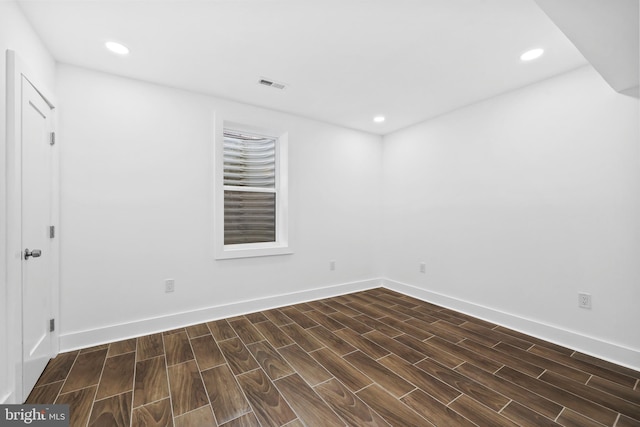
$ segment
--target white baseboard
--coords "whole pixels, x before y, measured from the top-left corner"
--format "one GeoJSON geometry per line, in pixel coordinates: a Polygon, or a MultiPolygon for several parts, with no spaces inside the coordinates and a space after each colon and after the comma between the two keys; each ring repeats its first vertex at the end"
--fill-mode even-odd
{"type": "Polygon", "coordinates": [[[8,392],[8,393],[1,397],[0,398],[0,404],[12,404],[13,402],[12,397],[13,399],[13,392],[8,392]]]}
{"type": "Polygon", "coordinates": [[[579,333],[541,322],[455,298],[385,278],[380,280],[383,287],[447,308],[518,331],[571,349],[636,370],[640,372],[640,350],[630,348],[579,333]]]}
{"type": "Polygon", "coordinates": [[[243,301],[185,312],[175,313],[157,317],[110,325],[102,328],[64,333],[60,335],[60,352],[64,352],[78,349],[159,332],[210,321],[283,306],[321,299],[382,286],[380,279],[371,279],[362,281],[347,283],[320,288],[243,301]]]}

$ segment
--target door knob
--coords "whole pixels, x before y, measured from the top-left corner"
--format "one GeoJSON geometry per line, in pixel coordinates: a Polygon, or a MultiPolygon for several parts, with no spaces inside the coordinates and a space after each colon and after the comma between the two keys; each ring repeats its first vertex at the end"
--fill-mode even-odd
{"type": "Polygon", "coordinates": [[[42,252],[42,251],[38,249],[34,249],[33,251],[28,250],[30,249],[25,249],[24,254],[24,259],[27,260],[30,258],[28,257],[32,257],[36,258],[41,256],[42,252]]]}

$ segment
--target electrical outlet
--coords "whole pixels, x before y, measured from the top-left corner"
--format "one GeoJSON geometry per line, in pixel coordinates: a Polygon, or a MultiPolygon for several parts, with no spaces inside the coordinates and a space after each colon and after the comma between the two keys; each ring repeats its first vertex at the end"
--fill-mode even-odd
{"type": "Polygon", "coordinates": [[[165,292],[167,293],[174,292],[175,288],[175,280],[173,279],[166,279],[165,282],[165,292]]]}
{"type": "Polygon", "coordinates": [[[591,294],[585,293],[578,293],[578,300],[579,306],[580,308],[591,309],[591,294]]]}
{"type": "Polygon", "coordinates": [[[419,268],[420,273],[421,273],[425,274],[426,272],[426,264],[425,262],[421,262],[419,268]]]}
{"type": "Polygon", "coordinates": [[[334,260],[330,260],[329,263],[329,267],[331,271],[334,271],[336,267],[336,261],[334,260]]]}

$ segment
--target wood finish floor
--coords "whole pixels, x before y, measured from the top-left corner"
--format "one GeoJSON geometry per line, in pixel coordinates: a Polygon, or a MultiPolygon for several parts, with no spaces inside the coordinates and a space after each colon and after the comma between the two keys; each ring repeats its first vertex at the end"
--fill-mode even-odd
{"type": "Polygon", "coordinates": [[[61,354],[50,362],[26,403],[70,403],[72,426],[226,426],[450,426],[640,426],[640,373],[596,358],[382,288],[240,316],[61,354]]]}

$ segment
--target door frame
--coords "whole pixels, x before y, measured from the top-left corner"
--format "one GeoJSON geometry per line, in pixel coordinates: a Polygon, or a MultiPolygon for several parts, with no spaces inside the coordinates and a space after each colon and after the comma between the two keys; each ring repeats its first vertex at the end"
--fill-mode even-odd
{"type": "MultiPolygon", "coordinates": [[[[13,378],[13,396],[7,399],[16,403],[22,403],[23,387],[22,319],[23,255],[24,245],[22,241],[22,136],[21,127],[22,93],[21,86],[23,77],[30,82],[53,111],[55,107],[55,99],[45,86],[34,77],[35,75],[13,50],[6,50],[6,165],[6,210],[7,240],[6,245],[7,315],[8,360],[10,364],[8,375],[13,378]]],[[[51,299],[52,318],[56,319],[56,326],[51,338],[51,358],[59,353],[59,267],[60,263],[59,252],[60,248],[59,229],[60,186],[59,173],[59,140],[52,148],[52,223],[56,228],[56,235],[52,242],[51,255],[52,274],[51,299]]],[[[57,129],[57,118],[54,112],[52,128],[57,129]]]]}

